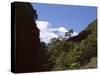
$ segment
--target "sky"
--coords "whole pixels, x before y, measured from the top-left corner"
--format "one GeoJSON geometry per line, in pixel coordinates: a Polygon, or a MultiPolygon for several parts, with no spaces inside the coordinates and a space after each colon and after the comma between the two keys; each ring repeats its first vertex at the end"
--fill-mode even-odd
{"type": "MultiPolygon", "coordinates": [[[[51,37],[47,35],[50,35],[50,33],[47,33],[45,36],[44,33],[48,32],[50,32],[55,34],[54,36],[57,37],[59,37],[57,36],[59,35],[54,33],[54,31],[59,31],[57,32],[62,33],[62,31],[64,36],[64,32],[68,31],[68,29],[73,29],[75,33],[75,34],[72,35],[74,35],[77,34],[76,35],[87,27],[89,23],[90,23],[97,18],[97,9],[96,7],[82,6],[66,5],[50,4],[37,3],[33,3],[32,5],[34,9],[36,9],[38,15],[38,19],[37,24],[40,30],[40,37],[43,39],[41,40],[45,39],[47,40],[48,38],[46,37],[51,37]]],[[[50,41],[51,38],[49,38],[49,41],[50,41]]],[[[52,38],[54,37],[52,36],[52,38]]],[[[51,34],[52,35],[54,35],[52,34],[51,34]]]]}

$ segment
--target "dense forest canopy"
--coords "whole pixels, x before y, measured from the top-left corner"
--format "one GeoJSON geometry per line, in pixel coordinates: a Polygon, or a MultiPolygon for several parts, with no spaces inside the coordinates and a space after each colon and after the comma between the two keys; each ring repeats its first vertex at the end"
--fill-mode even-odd
{"type": "MultiPolygon", "coordinates": [[[[48,55],[45,57],[47,57],[46,61],[47,59],[47,64],[45,64],[49,66],[47,66],[48,68],[48,70],[60,70],[75,69],[80,69],[95,68],[97,67],[97,20],[94,21],[88,25],[88,27],[86,29],[79,33],[79,35],[72,37],[67,38],[69,39],[64,39],[64,37],[61,41],[59,38],[55,38],[51,39],[51,42],[47,44],[43,43],[42,43],[41,47],[45,50],[46,53],[44,54],[48,55]]],[[[73,31],[74,30],[70,30],[69,33],[65,33],[65,37],[67,36],[71,36],[70,32],[71,34],[73,31]]]]}

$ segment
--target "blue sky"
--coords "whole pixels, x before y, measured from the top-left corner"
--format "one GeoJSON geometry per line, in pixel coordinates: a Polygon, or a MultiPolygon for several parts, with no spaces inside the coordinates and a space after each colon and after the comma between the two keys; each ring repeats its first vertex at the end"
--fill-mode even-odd
{"type": "Polygon", "coordinates": [[[79,33],[80,32],[86,28],[89,23],[90,23],[97,18],[97,9],[96,7],[82,6],[66,5],[49,4],[38,3],[34,3],[32,4],[33,6],[37,11],[38,16],[38,20],[42,21],[46,21],[50,23],[51,25],[52,23],[52,27],[57,27],[62,26],[68,29],[73,29],[74,31],[79,33]]]}

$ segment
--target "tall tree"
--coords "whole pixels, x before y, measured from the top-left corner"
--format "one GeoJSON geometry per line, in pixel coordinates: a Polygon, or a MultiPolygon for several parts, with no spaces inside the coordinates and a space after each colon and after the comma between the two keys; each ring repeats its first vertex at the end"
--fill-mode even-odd
{"type": "Polygon", "coordinates": [[[73,33],[73,29],[69,29],[68,32],[65,32],[65,38],[70,38],[71,37],[73,33]]]}

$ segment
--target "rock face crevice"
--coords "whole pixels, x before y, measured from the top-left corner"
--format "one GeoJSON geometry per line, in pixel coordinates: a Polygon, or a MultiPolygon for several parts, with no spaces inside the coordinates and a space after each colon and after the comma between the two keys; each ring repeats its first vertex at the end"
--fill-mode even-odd
{"type": "Polygon", "coordinates": [[[13,14],[15,21],[15,36],[14,34],[15,38],[15,50],[14,48],[15,52],[14,50],[15,54],[15,63],[11,63],[14,64],[15,64],[15,68],[14,68],[16,73],[31,72],[37,71],[41,71],[40,68],[42,64],[41,63],[40,54],[41,56],[40,51],[40,41],[39,34],[39,30],[36,25],[35,21],[37,18],[36,10],[34,9],[33,8],[31,4],[30,3],[22,2],[15,2],[11,4],[15,7],[13,9],[15,13],[13,14]]]}

